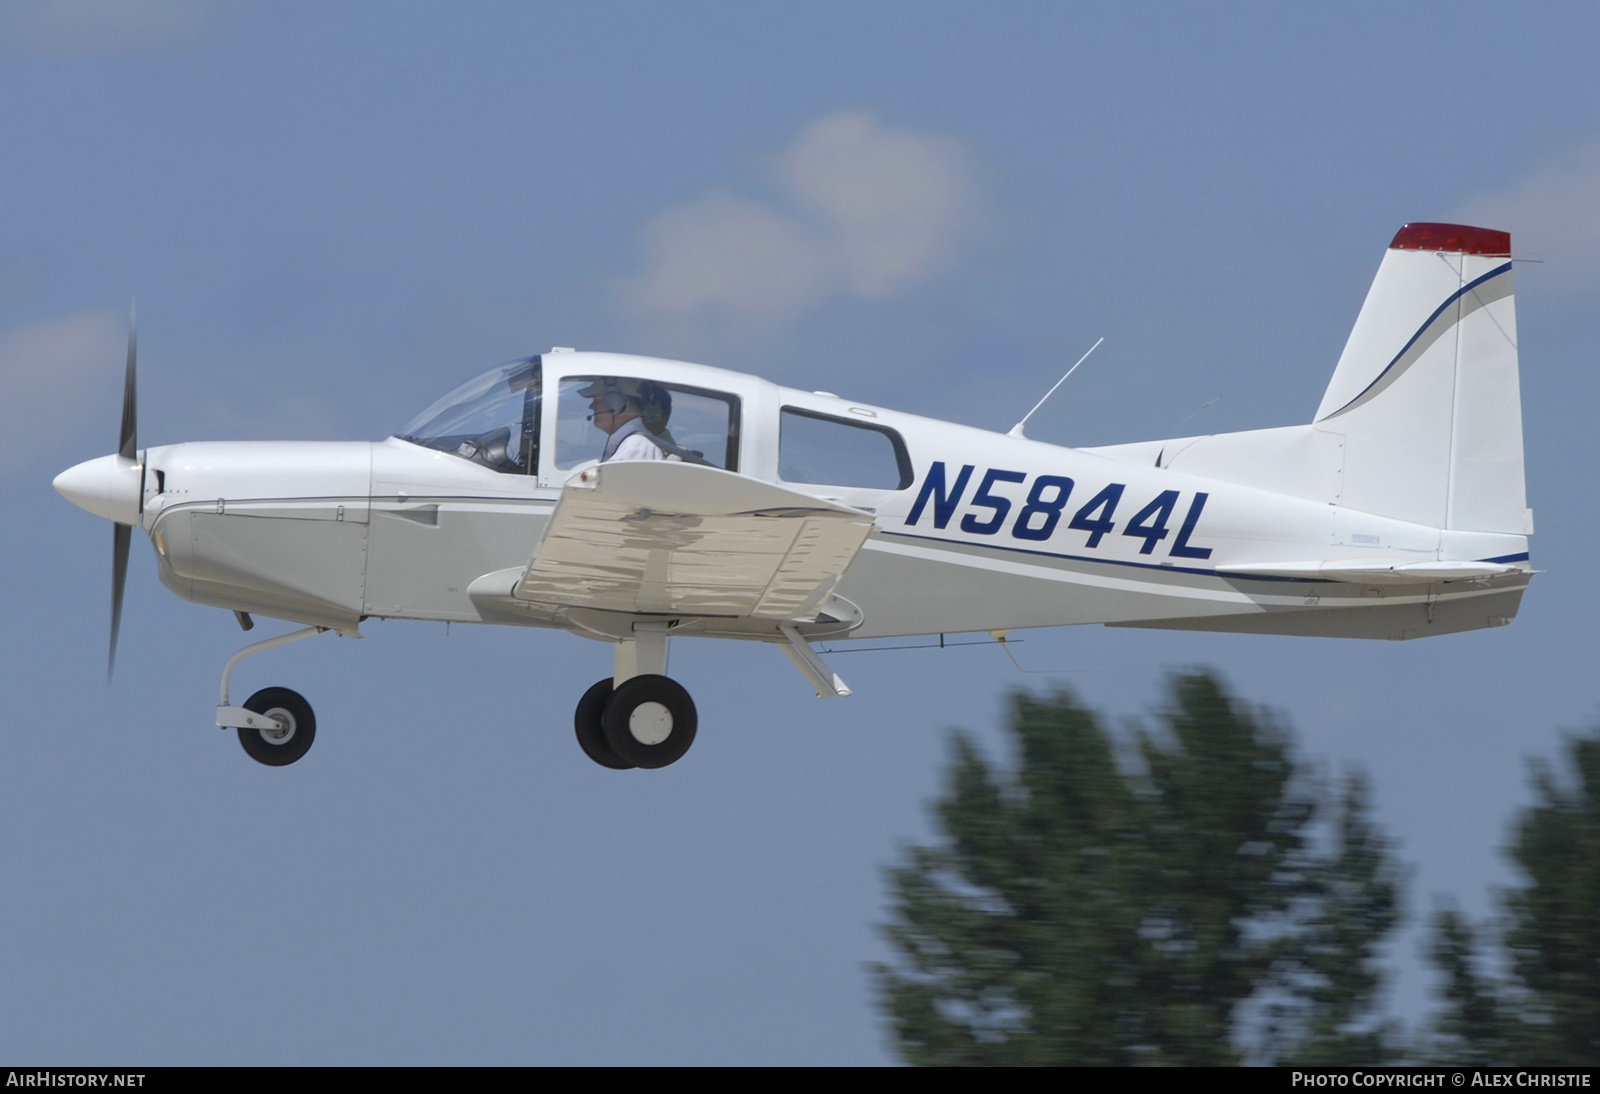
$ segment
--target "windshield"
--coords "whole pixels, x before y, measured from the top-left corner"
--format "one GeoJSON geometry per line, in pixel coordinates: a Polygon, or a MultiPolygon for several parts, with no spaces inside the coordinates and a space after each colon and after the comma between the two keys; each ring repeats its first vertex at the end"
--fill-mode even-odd
{"type": "Polygon", "coordinates": [[[537,468],[540,405],[542,389],[541,358],[531,357],[492,369],[459,386],[428,407],[398,434],[400,439],[467,459],[503,473],[533,474],[537,468]]]}

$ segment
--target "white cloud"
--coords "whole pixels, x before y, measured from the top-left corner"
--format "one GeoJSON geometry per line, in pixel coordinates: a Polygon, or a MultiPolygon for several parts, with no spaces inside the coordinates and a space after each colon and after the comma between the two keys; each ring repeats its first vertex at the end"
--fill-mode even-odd
{"type": "Polygon", "coordinates": [[[945,269],[982,222],[969,156],[955,139],[887,127],[865,112],[850,112],[819,119],[770,162],[770,175],[779,190],[776,201],[758,201],[715,192],[663,213],[645,230],[642,272],[627,283],[624,296],[631,310],[662,317],[714,314],[766,323],[788,321],[832,293],[884,298],[945,269]]]}
{"type": "Polygon", "coordinates": [[[32,464],[42,453],[54,453],[68,440],[87,440],[84,427],[90,422],[106,424],[111,431],[81,458],[104,454],[115,449],[115,407],[120,405],[121,389],[119,374],[125,359],[126,319],[109,310],[97,310],[41,321],[0,336],[0,390],[7,392],[0,413],[0,476],[32,464]]]}
{"type": "Polygon", "coordinates": [[[829,231],[828,245],[838,271],[850,289],[867,296],[886,296],[911,281],[941,268],[976,219],[975,196],[965,153],[954,139],[880,127],[869,113],[845,113],[820,120],[805,131],[790,150],[779,158],[778,174],[796,199],[811,210],[829,231]]]}
{"type": "Polygon", "coordinates": [[[1523,178],[1505,190],[1472,196],[1456,208],[1453,215],[1462,222],[1511,231],[1514,255],[1545,260],[1546,282],[1550,287],[1585,292],[1600,289],[1600,140],[1590,140],[1569,148],[1560,155],[1528,172],[1523,178]]]}
{"type": "Polygon", "coordinates": [[[182,48],[199,44],[221,28],[223,4],[215,0],[14,0],[0,6],[0,45],[11,51],[52,55],[97,55],[165,48],[182,48]]]}
{"type": "Polygon", "coordinates": [[[802,225],[761,205],[724,194],[711,194],[693,203],[668,210],[647,228],[645,247],[648,271],[637,286],[638,301],[648,309],[678,313],[718,305],[740,312],[772,317],[792,315],[823,291],[829,272],[829,257],[802,225]]]}

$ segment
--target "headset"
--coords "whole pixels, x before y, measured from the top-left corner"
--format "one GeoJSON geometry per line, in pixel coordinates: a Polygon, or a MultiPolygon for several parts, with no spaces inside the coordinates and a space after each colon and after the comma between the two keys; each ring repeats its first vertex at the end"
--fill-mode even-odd
{"type": "Polygon", "coordinates": [[[628,398],[614,381],[607,380],[603,397],[604,405],[607,411],[614,415],[622,413],[626,410],[628,398]]]}
{"type": "MultiPolygon", "coordinates": [[[[621,414],[626,410],[629,398],[620,388],[617,382],[612,379],[605,379],[604,384],[604,390],[600,396],[604,410],[613,415],[621,414]]],[[[594,412],[585,416],[585,420],[593,422],[594,418],[594,412]]]]}

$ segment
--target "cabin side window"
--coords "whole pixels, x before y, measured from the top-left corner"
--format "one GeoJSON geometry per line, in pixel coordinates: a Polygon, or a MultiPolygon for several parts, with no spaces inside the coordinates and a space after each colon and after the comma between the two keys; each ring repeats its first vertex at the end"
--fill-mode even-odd
{"type": "Polygon", "coordinates": [[[577,376],[560,380],[555,451],[555,467],[566,471],[604,456],[612,434],[625,430],[640,433],[667,458],[737,472],[740,435],[740,400],[734,395],[653,380],[611,376],[577,376]]]}
{"type": "Polygon", "coordinates": [[[899,433],[887,427],[852,421],[786,406],[781,410],[779,448],[779,477],[788,482],[856,488],[894,490],[909,488],[914,478],[910,457],[899,433]]]}

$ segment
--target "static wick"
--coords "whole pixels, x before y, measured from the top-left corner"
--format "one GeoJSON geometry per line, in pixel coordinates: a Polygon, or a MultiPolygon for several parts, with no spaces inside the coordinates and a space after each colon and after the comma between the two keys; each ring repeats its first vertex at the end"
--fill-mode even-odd
{"type": "Polygon", "coordinates": [[[987,632],[1006,654],[1018,671],[1027,674],[1056,675],[1098,673],[1104,671],[1097,669],[1030,669],[1021,665],[1011,647],[1013,643],[1009,638],[1010,628],[1001,630],[991,630],[987,632]]]}
{"type": "Polygon", "coordinates": [[[1024,428],[1025,423],[1093,352],[1105,340],[1102,336],[1063,376],[1015,426],[1008,432],[1008,436],[1025,439],[1024,428]]]}

